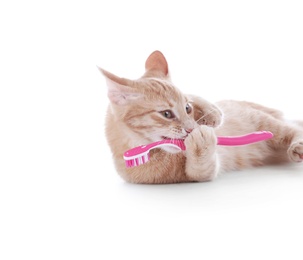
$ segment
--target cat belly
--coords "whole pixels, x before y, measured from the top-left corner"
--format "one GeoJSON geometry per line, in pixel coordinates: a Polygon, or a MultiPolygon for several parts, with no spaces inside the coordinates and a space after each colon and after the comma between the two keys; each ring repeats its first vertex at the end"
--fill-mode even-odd
{"type": "Polygon", "coordinates": [[[274,138],[270,140],[248,145],[235,147],[230,147],[218,146],[217,150],[221,163],[221,171],[226,171],[251,167],[275,163],[283,163],[289,161],[286,151],[294,135],[293,130],[284,120],[281,112],[277,110],[265,107],[254,103],[242,101],[235,101],[229,100],[217,102],[217,106],[223,111],[223,123],[215,131],[218,136],[227,136],[242,135],[256,131],[270,131],[274,133],[274,138]],[[285,141],[285,145],[278,140],[282,139],[290,139],[285,141]],[[287,131],[289,131],[289,138],[287,138],[287,131]]]}

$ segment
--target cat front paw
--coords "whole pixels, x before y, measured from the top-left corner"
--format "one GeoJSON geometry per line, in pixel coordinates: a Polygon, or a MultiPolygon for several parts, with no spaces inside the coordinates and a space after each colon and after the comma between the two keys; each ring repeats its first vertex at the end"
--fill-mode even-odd
{"type": "Polygon", "coordinates": [[[216,127],[222,124],[222,112],[219,107],[215,105],[200,97],[192,95],[188,95],[189,100],[193,101],[192,102],[193,110],[193,116],[195,121],[200,125],[206,125],[210,127],[216,127]]]}
{"type": "Polygon", "coordinates": [[[219,170],[218,158],[215,152],[215,148],[217,143],[217,138],[214,131],[213,127],[203,126],[203,125],[194,129],[188,136],[185,140],[186,150],[186,169],[185,169],[188,180],[193,181],[201,181],[201,182],[213,180],[216,177],[219,170]]]}
{"type": "Polygon", "coordinates": [[[217,138],[216,136],[213,128],[207,126],[201,125],[193,130],[188,136],[185,140],[186,152],[191,155],[197,157],[201,157],[207,154],[208,153],[210,153],[214,152],[215,147],[217,143],[217,138]]]}
{"type": "Polygon", "coordinates": [[[296,142],[291,144],[287,152],[288,152],[289,157],[292,161],[297,162],[302,162],[303,160],[303,140],[302,140],[298,142],[296,142]]]}
{"type": "Polygon", "coordinates": [[[204,111],[202,115],[201,116],[200,115],[198,120],[196,120],[198,124],[203,125],[205,125],[211,127],[216,127],[222,124],[222,114],[221,110],[217,108],[214,105],[214,107],[208,110],[204,111]]]}

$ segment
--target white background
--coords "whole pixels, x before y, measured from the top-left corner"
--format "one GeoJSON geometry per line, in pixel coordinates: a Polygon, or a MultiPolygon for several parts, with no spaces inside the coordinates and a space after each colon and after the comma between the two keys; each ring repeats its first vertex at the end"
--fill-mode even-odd
{"type": "Polygon", "coordinates": [[[303,118],[302,110],[303,62],[303,1],[234,1],[117,1],[67,1],[1,1],[0,6],[0,220],[0,259],[237,259],[302,259],[303,213],[303,165],[267,167],[222,175],[215,182],[172,185],[133,185],[125,183],[115,172],[104,134],[104,120],[107,103],[105,81],[98,71],[96,64],[122,77],[139,78],[144,72],[144,63],[148,55],[156,49],[161,50],[168,60],[173,81],[182,91],[200,95],[212,101],[223,99],[244,99],[283,109],[289,118],[303,118]]]}

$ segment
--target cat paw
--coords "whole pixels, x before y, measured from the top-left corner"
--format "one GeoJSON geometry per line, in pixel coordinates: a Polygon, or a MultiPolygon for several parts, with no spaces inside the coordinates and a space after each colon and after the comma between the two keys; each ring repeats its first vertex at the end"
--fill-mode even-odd
{"type": "Polygon", "coordinates": [[[196,157],[200,157],[214,150],[215,147],[217,142],[217,138],[215,134],[214,129],[207,126],[202,125],[194,129],[188,136],[185,140],[186,151],[192,155],[196,157]]]}
{"type": "Polygon", "coordinates": [[[214,109],[207,110],[205,111],[203,117],[202,115],[198,121],[197,119],[197,123],[201,125],[201,124],[204,125],[211,127],[216,127],[220,125],[221,125],[222,121],[222,112],[218,109],[212,108],[214,109]]]}
{"type": "Polygon", "coordinates": [[[200,97],[192,95],[188,95],[189,100],[193,101],[192,102],[193,108],[194,113],[193,114],[194,120],[200,125],[206,125],[210,127],[215,127],[219,126],[222,122],[222,111],[216,105],[211,103],[200,97]]]}
{"type": "Polygon", "coordinates": [[[302,162],[303,160],[303,139],[302,141],[296,142],[291,144],[287,152],[288,152],[289,157],[292,161],[297,162],[302,162]]]}

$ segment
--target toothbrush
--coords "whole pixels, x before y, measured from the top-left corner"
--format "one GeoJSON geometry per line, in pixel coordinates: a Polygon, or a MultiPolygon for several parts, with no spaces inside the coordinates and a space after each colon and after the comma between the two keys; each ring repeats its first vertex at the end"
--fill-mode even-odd
{"type": "MultiPolygon", "coordinates": [[[[136,147],[129,150],[124,153],[124,158],[127,169],[128,168],[141,165],[149,161],[150,157],[149,156],[149,151],[153,149],[158,148],[165,146],[170,146],[178,149],[181,151],[187,150],[184,143],[184,140],[180,139],[165,139],[160,141],[149,144],[136,147]]],[[[225,136],[217,137],[217,144],[227,146],[236,146],[249,144],[269,139],[273,137],[272,133],[268,131],[259,131],[255,132],[240,136],[225,136]]]]}

